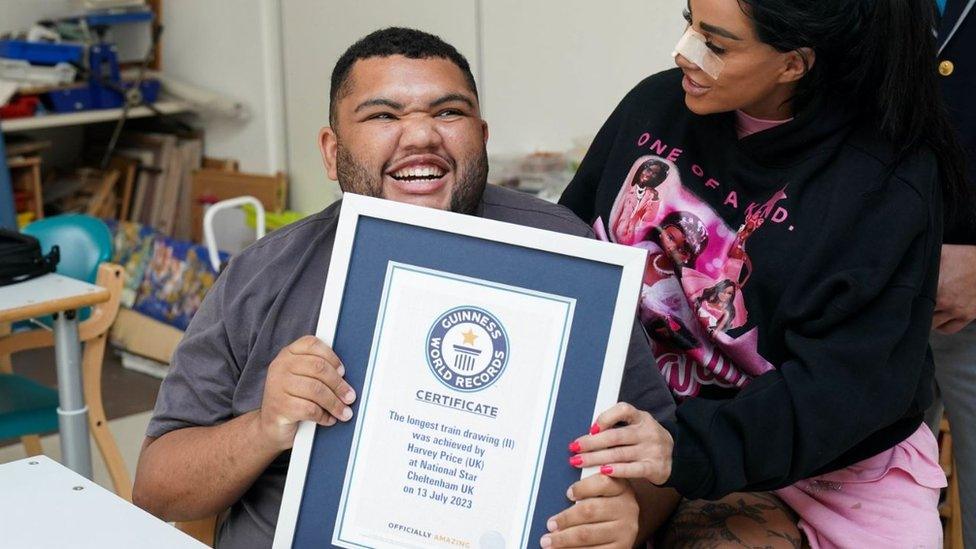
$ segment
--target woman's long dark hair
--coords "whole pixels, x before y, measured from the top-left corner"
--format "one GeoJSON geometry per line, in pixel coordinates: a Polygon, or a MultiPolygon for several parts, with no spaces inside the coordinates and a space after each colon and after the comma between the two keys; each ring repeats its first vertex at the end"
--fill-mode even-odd
{"type": "Polygon", "coordinates": [[[746,14],[754,23],[759,40],[782,52],[808,47],[815,51],[815,60],[807,75],[799,82],[793,110],[800,110],[814,97],[832,95],[855,108],[866,120],[870,120],[896,148],[899,161],[920,147],[929,147],[939,162],[947,225],[971,221],[973,214],[974,194],[966,179],[965,155],[940,97],[936,73],[937,59],[935,3],[931,0],[739,0],[746,14]]]}

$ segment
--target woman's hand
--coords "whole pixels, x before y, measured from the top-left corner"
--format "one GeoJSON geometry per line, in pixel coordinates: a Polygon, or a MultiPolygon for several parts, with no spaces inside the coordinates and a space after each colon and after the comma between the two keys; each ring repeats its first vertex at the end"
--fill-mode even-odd
{"type": "Polygon", "coordinates": [[[547,548],[598,547],[610,549],[628,549],[633,547],[638,531],[639,506],[628,481],[600,475],[593,475],[572,484],[566,495],[575,504],[548,520],[547,526],[550,533],[541,538],[540,547],[547,548]]]}
{"type": "Polygon", "coordinates": [[[570,464],[578,468],[599,466],[603,475],[621,478],[643,478],[657,485],[663,484],[670,477],[674,442],[670,433],[659,424],[649,413],[641,411],[626,403],[618,403],[601,414],[591,429],[591,434],[579,438],[570,444],[569,448],[575,455],[570,458],[570,464]],[[613,427],[622,423],[626,425],[613,427]]]}

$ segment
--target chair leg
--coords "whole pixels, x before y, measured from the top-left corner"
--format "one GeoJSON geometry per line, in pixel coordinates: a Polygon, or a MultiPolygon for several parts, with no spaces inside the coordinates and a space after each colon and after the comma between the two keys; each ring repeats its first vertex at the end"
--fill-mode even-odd
{"type": "Polygon", "coordinates": [[[28,457],[32,457],[40,455],[43,455],[43,448],[39,436],[35,435],[22,436],[20,440],[28,457]]]}
{"type": "Polygon", "coordinates": [[[132,495],[132,483],[126,466],[114,438],[109,429],[103,405],[101,388],[102,372],[102,363],[106,342],[106,334],[104,333],[85,343],[83,358],[83,384],[85,400],[89,408],[89,425],[92,436],[96,442],[117,494],[131,503],[132,495]]]}
{"type": "Polygon", "coordinates": [[[963,549],[964,545],[963,540],[963,520],[959,490],[958,474],[954,474],[956,470],[954,466],[953,475],[950,477],[947,497],[951,505],[951,516],[948,522],[946,535],[949,539],[945,546],[955,549],[963,549]]]}

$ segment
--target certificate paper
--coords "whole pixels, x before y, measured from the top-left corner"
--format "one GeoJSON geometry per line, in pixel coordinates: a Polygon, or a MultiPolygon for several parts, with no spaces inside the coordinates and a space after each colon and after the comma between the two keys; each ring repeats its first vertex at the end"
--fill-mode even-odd
{"type": "Polygon", "coordinates": [[[343,200],[316,335],[334,348],[346,367],[345,379],[357,392],[353,420],[325,428],[306,421],[299,427],[292,453],[274,540],[274,548],[390,548],[394,547],[496,549],[536,546],[549,517],[572,505],[565,497],[567,488],[580,477],[580,470],[569,467],[566,445],[588,429],[598,414],[616,402],[631,335],[646,255],[638,249],[475,217],[347,194],[343,200]]]}
{"type": "Polygon", "coordinates": [[[428,547],[440,544],[473,547],[525,546],[548,436],[549,420],[555,404],[575,300],[391,262],[388,271],[361,408],[332,544],[342,547],[428,547]]]}

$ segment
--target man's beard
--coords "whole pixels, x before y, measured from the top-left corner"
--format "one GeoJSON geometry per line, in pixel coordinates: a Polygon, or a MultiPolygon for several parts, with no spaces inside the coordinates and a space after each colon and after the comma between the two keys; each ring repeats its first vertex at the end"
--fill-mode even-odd
{"type": "MultiPolygon", "coordinates": [[[[451,196],[450,211],[468,214],[474,213],[481,200],[487,181],[488,169],[487,153],[483,148],[481,153],[455,172],[456,181],[451,196]]],[[[340,188],[344,191],[373,197],[386,198],[383,194],[382,174],[378,180],[371,173],[349,150],[340,143],[338,147],[336,164],[340,188]]]]}

